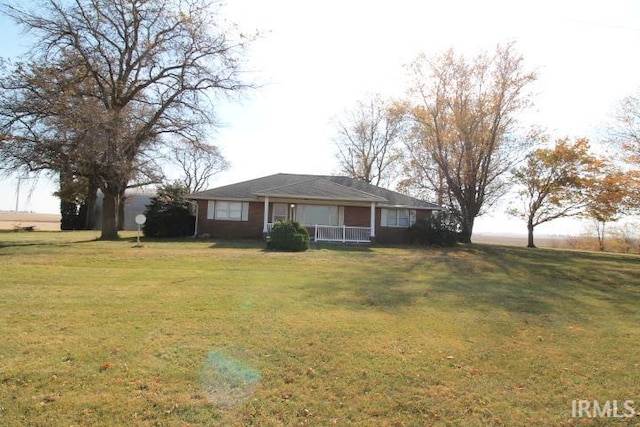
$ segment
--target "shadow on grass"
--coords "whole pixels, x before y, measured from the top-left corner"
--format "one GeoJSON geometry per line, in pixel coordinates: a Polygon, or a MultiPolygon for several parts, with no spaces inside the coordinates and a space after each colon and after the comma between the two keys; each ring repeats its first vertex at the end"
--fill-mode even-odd
{"type": "Polygon", "coordinates": [[[448,268],[442,273],[434,275],[430,283],[434,291],[442,295],[452,296],[462,305],[483,310],[501,309],[513,312],[537,314],[549,313],[565,308],[587,312],[595,301],[605,301],[620,311],[635,312],[640,301],[640,259],[622,255],[506,247],[487,245],[472,245],[457,250],[468,256],[456,257],[448,261],[448,268]]]}
{"type": "Polygon", "coordinates": [[[261,249],[266,250],[266,244],[264,241],[255,239],[247,239],[243,240],[218,240],[212,241],[210,248],[215,249],[261,249]]]}
{"type": "Polygon", "coordinates": [[[640,258],[621,255],[479,245],[472,245],[446,249],[409,249],[398,254],[374,253],[371,259],[363,258],[333,273],[331,279],[308,285],[313,297],[327,300],[330,304],[346,305],[354,308],[375,307],[386,310],[417,304],[443,304],[442,308],[451,310],[470,309],[482,312],[498,310],[529,314],[548,314],[569,309],[585,313],[604,302],[622,312],[635,313],[640,302],[640,258]]]}
{"type": "MultiPolygon", "coordinates": [[[[273,251],[266,248],[266,242],[261,240],[254,240],[249,239],[245,240],[218,240],[212,241],[211,249],[221,248],[246,249],[262,249],[266,252],[270,252],[273,251]]],[[[321,243],[311,242],[309,249],[310,251],[321,250],[345,252],[370,252],[372,249],[368,246],[362,245],[335,243],[321,243]]]]}
{"type": "Polygon", "coordinates": [[[355,310],[377,309],[391,311],[416,304],[418,300],[424,296],[425,288],[419,284],[416,286],[407,275],[407,267],[405,263],[386,259],[378,262],[378,256],[372,248],[348,249],[336,249],[336,255],[344,250],[348,264],[314,272],[305,285],[310,297],[332,305],[345,306],[355,310]],[[368,259],[370,251],[373,257],[368,259]],[[358,256],[357,260],[351,257],[358,256]]]}
{"type": "Polygon", "coordinates": [[[94,242],[99,240],[95,237],[78,240],[55,240],[48,237],[50,233],[66,233],[64,232],[36,232],[25,234],[26,239],[3,239],[4,232],[0,232],[0,249],[10,248],[27,247],[69,247],[78,244],[94,242]],[[46,237],[38,233],[47,233],[46,237]]]}
{"type": "MultiPolygon", "coordinates": [[[[222,239],[196,238],[191,236],[187,237],[160,238],[154,237],[148,237],[140,236],[140,243],[144,245],[146,243],[160,243],[193,244],[209,244],[211,249],[260,249],[265,247],[265,243],[262,241],[257,239],[231,240],[222,239]]],[[[120,241],[126,241],[136,245],[137,239],[136,235],[131,237],[121,238],[120,241]]]]}
{"type": "Polygon", "coordinates": [[[310,250],[321,250],[340,252],[371,252],[372,250],[371,246],[366,244],[358,244],[342,243],[338,242],[334,243],[324,242],[312,242],[310,245],[310,250]]]}

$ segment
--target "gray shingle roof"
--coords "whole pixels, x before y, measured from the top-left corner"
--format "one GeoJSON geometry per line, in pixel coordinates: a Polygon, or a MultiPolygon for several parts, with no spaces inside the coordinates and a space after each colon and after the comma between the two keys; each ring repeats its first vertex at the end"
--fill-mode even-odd
{"type": "Polygon", "coordinates": [[[318,200],[332,200],[344,202],[375,202],[381,206],[390,206],[429,209],[440,209],[437,205],[396,192],[372,185],[362,181],[348,177],[340,176],[289,174],[276,174],[264,177],[211,189],[189,195],[190,199],[211,200],[230,200],[257,201],[265,196],[297,199],[318,200]]]}
{"type": "Polygon", "coordinates": [[[310,176],[308,180],[298,181],[282,186],[268,189],[254,193],[258,196],[283,197],[302,198],[318,200],[360,201],[367,202],[386,202],[385,198],[371,194],[340,184],[319,176],[316,177],[310,176]]]}

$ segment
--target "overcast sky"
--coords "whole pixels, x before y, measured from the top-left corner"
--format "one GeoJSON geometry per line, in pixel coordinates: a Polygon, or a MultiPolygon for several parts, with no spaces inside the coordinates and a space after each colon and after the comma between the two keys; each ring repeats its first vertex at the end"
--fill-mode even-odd
{"type": "MultiPolygon", "coordinates": [[[[260,30],[263,36],[247,52],[246,60],[251,79],[261,84],[261,88],[245,95],[241,101],[223,104],[218,113],[222,125],[212,142],[219,145],[232,167],[210,185],[216,186],[279,172],[328,174],[336,171],[333,119],[367,95],[373,93],[401,97],[406,87],[405,65],[422,52],[432,56],[450,47],[470,55],[514,40],[528,67],[539,71],[534,108],[523,119],[547,127],[556,136],[585,136],[597,139],[598,131],[622,97],[635,92],[640,85],[640,2],[632,0],[585,1],[571,0],[513,1],[503,0],[451,0],[444,2],[417,0],[375,1],[347,0],[302,1],[290,0],[228,0],[221,14],[247,31],[260,30]]],[[[58,213],[58,201],[49,195],[56,187],[41,180],[29,201],[24,184],[19,210],[58,213]]],[[[0,57],[15,56],[23,44],[12,23],[2,16],[0,20],[0,57]]],[[[0,183],[0,210],[14,210],[16,201],[16,181],[7,180],[0,183]]]]}

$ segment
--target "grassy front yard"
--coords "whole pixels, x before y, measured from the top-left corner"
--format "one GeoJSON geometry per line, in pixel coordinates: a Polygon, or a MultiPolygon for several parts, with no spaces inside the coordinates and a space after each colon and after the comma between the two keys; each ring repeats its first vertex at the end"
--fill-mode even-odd
{"type": "Polygon", "coordinates": [[[449,250],[323,247],[297,254],[265,252],[260,245],[204,241],[147,242],[135,248],[135,239],[116,242],[95,242],[96,233],[0,233],[0,425],[59,426],[203,426],[212,425],[303,426],[356,425],[360,426],[483,425],[527,426],[627,424],[628,419],[571,419],[572,400],[620,401],[632,400],[640,413],[640,257],[477,245],[449,250]]]}

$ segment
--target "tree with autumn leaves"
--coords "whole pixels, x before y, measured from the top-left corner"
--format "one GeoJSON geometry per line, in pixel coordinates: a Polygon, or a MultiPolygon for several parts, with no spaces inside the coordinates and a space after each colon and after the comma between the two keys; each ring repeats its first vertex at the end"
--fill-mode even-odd
{"type": "Polygon", "coordinates": [[[518,193],[521,198],[522,206],[509,209],[509,214],[526,220],[528,235],[527,247],[535,248],[534,237],[534,229],[539,225],[560,218],[580,215],[588,204],[588,197],[586,189],[589,185],[590,176],[599,165],[599,161],[589,153],[589,144],[587,139],[579,139],[573,142],[566,139],[557,140],[553,148],[538,148],[527,155],[522,165],[514,169],[512,173],[515,182],[520,188],[518,193]]]}
{"type": "MultiPolygon", "coordinates": [[[[373,165],[387,165],[390,142],[400,139],[405,143],[400,152],[403,170],[396,187],[401,191],[428,198],[449,209],[456,217],[461,226],[461,242],[470,243],[475,219],[504,198],[514,183],[518,185],[519,206],[510,208],[510,213],[524,219],[527,224],[529,247],[534,247],[534,229],[539,225],[564,217],[592,218],[598,226],[599,239],[603,248],[604,225],[629,211],[636,197],[631,197],[638,181],[633,172],[615,171],[606,160],[592,154],[587,138],[557,140],[552,148],[545,147],[548,139],[534,131],[523,134],[516,117],[532,104],[529,86],[536,80],[536,73],[528,70],[513,44],[497,47],[494,53],[483,53],[470,59],[450,50],[433,57],[420,56],[407,67],[411,82],[406,100],[395,103],[392,134],[380,123],[389,123],[389,114],[382,103],[360,104],[350,128],[343,126],[338,130],[344,141],[339,145],[338,159],[345,173],[356,178],[372,181],[373,165]],[[373,135],[394,136],[380,144],[373,135]]],[[[640,100],[630,97],[623,104],[621,119],[626,151],[631,150],[629,158],[638,159],[637,149],[640,132],[640,100]]]]}
{"type": "Polygon", "coordinates": [[[609,167],[591,182],[588,194],[589,198],[583,216],[593,220],[596,230],[600,251],[605,251],[605,233],[607,224],[619,220],[621,216],[631,213],[633,209],[638,207],[637,190],[639,188],[640,176],[637,171],[632,171],[626,172],[613,169],[609,167]]]}
{"type": "Polygon", "coordinates": [[[433,58],[421,56],[408,67],[412,82],[409,90],[411,109],[411,131],[406,140],[405,187],[423,190],[449,208],[461,225],[460,242],[470,243],[475,220],[504,196],[510,184],[505,178],[519,156],[525,138],[517,136],[519,130],[517,115],[531,105],[530,85],[536,80],[536,73],[529,70],[513,44],[496,47],[493,53],[482,53],[470,60],[452,50],[433,58]]]}
{"type": "Polygon", "coordinates": [[[593,219],[596,224],[600,249],[604,251],[604,239],[605,225],[609,222],[616,221],[621,215],[629,212],[634,204],[633,189],[637,187],[637,177],[635,173],[615,170],[608,161],[591,153],[589,141],[585,138],[579,138],[572,141],[568,138],[557,139],[553,147],[536,149],[527,154],[523,163],[511,172],[519,191],[521,206],[510,208],[509,213],[526,221],[528,234],[528,247],[535,248],[534,231],[537,226],[560,218],[571,217],[580,217],[593,219]]]}

